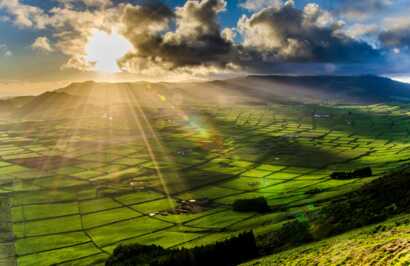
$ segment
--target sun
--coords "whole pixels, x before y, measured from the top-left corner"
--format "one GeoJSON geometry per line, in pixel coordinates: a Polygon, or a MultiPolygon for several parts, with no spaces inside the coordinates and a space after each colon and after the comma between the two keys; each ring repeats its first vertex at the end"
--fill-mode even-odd
{"type": "Polygon", "coordinates": [[[90,38],[89,39],[85,49],[86,54],[85,59],[89,62],[93,63],[95,70],[99,72],[110,73],[116,73],[120,71],[117,61],[133,48],[130,42],[123,36],[114,31],[110,33],[98,30],[94,30],[90,38]]]}

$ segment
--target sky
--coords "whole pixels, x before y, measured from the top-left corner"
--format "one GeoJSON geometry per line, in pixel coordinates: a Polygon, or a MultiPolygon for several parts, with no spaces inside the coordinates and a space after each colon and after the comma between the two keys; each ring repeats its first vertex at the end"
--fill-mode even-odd
{"type": "Polygon", "coordinates": [[[173,81],[197,79],[208,79],[250,74],[326,75],[352,75],[371,74],[410,79],[410,0],[283,0],[240,0],[236,1],[214,0],[45,0],[0,0],[0,89],[12,91],[16,88],[36,89],[81,80],[132,80],[173,81]]]}

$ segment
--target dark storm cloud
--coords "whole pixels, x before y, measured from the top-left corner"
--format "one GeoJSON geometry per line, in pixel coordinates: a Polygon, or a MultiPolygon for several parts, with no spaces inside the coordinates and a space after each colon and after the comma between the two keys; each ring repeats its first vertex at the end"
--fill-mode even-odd
{"type": "Polygon", "coordinates": [[[319,6],[315,4],[307,4],[303,10],[296,9],[291,1],[279,8],[266,8],[255,14],[249,17],[244,16],[238,23],[238,28],[244,39],[244,47],[254,56],[258,56],[266,61],[281,62],[315,62],[344,63],[364,62],[375,59],[379,56],[379,52],[366,43],[354,39],[343,33],[342,29],[343,25],[339,21],[335,21],[331,14],[325,11],[321,10],[319,6]]]}
{"type": "Polygon", "coordinates": [[[134,6],[130,4],[126,5],[123,12],[124,12],[122,19],[126,28],[125,33],[128,36],[133,36],[133,34],[138,34],[142,31],[153,32],[161,31],[167,27],[171,19],[175,17],[173,11],[166,6],[159,2],[149,3],[139,6],[134,6]]]}
{"type": "Polygon", "coordinates": [[[135,66],[139,64],[146,64],[142,59],[148,60],[164,68],[172,69],[180,67],[207,65],[224,66],[230,63],[233,47],[232,43],[222,37],[221,29],[217,21],[217,14],[225,9],[226,2],[222,0],[213,0],[193,1],[186,1],[184,6],[176,8],[176,10],[172,11],[163,5],[128,6],[126,10],[123,21],[126,26],[125,34],[135,47],[136,51],[125,56],[120,63],[123,67],[135,66]],[[175,30],[172,31],[168,28],[175,22],[175,30]]]}

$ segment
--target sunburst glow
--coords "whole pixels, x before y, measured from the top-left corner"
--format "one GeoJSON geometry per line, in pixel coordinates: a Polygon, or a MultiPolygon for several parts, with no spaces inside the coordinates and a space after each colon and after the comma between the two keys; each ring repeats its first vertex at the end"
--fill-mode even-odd
{"type": "Polygon", "coordinates": [[[99,72],[111,73],[115,73],[120,71],[117,61],[122,57],[128,52],[132,50],[132,46],[130,42],[124,37],[116,32],[108,33],[103,31],[95,30],[92,35],[87,44],[86,49],[86,60],[94,65],[95,70],[99,72]]]}

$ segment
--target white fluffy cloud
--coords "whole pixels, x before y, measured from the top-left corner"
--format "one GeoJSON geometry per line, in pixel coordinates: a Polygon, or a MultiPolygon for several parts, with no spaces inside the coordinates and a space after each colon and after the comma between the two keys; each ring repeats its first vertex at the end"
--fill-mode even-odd
{"type": "Polygon", "coordinates": [[[46,27],[48,17],[43,10],[37,7],[21,3],[19,0],[0,0],[0,9],[4,9],[11,17],[12,22],[17,26],[23,28],[29,28],[33,27],[42,29],[46,27]]]}

